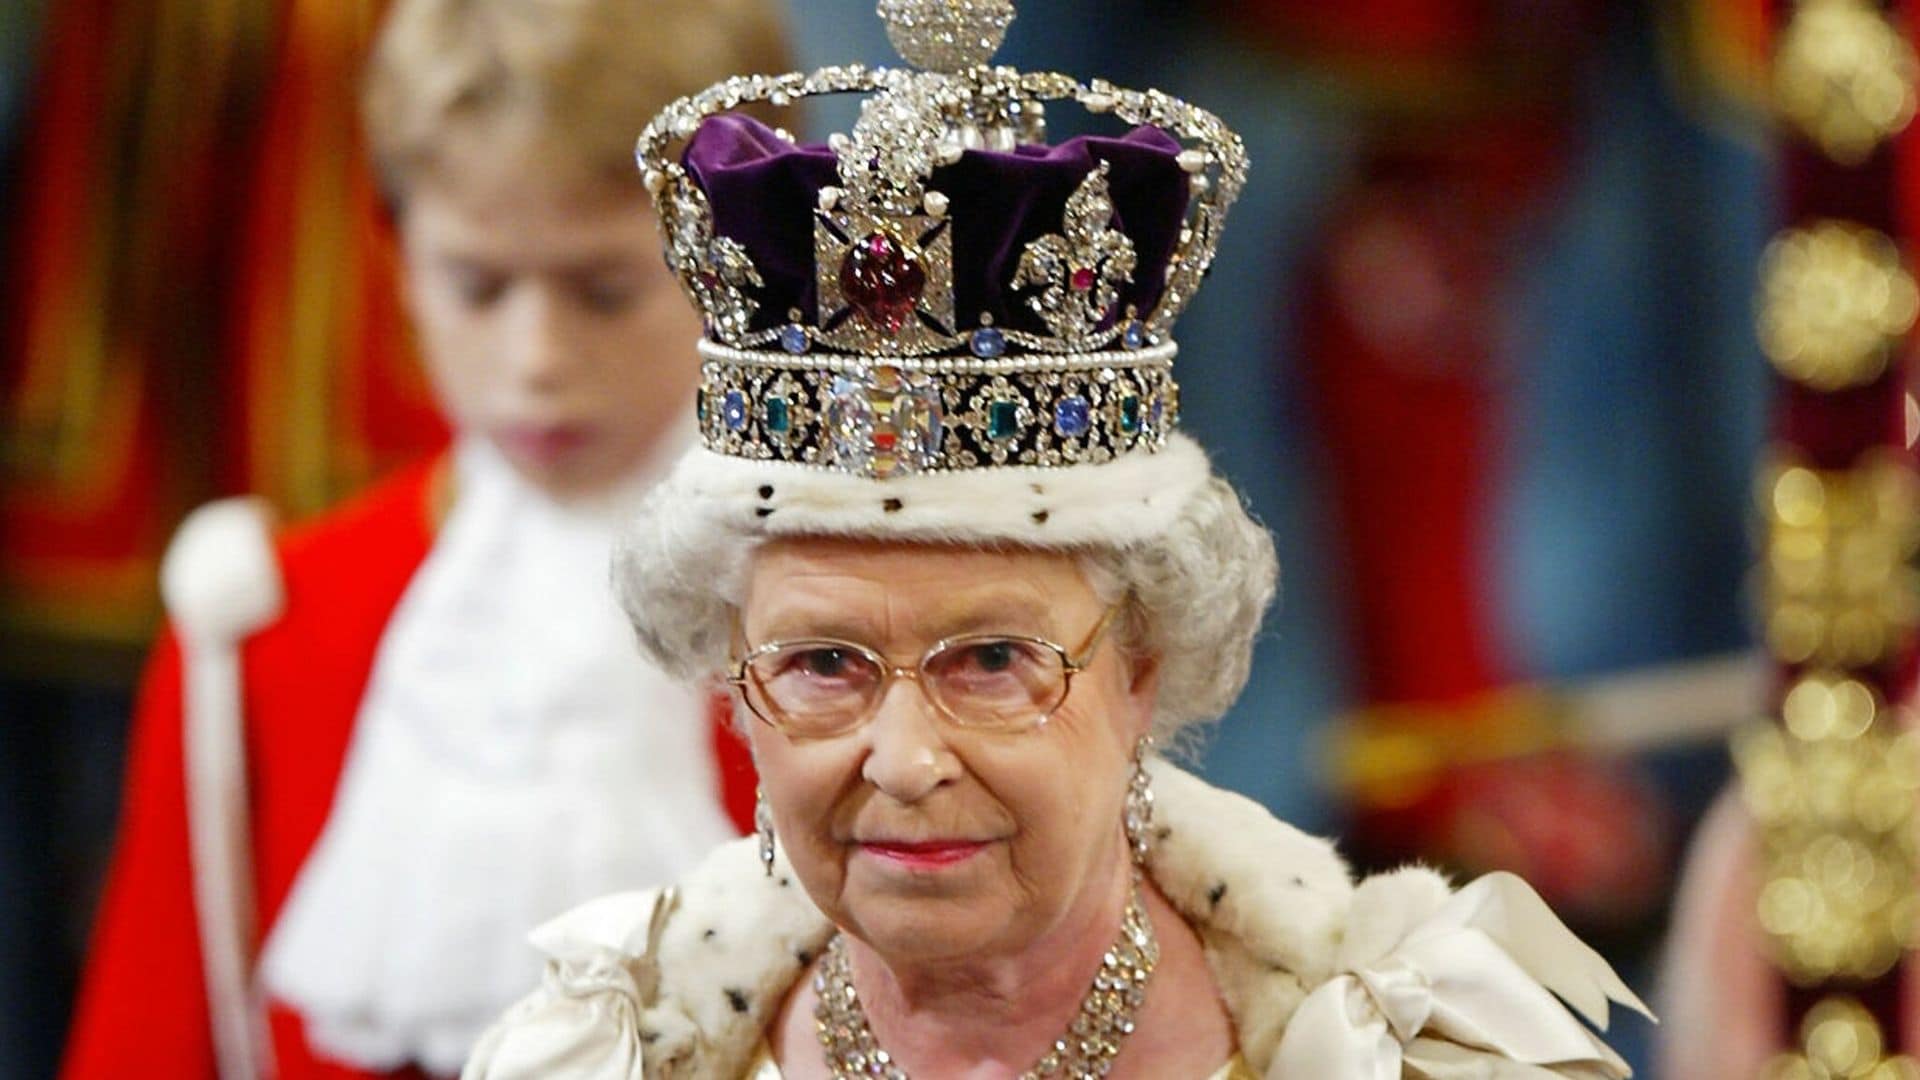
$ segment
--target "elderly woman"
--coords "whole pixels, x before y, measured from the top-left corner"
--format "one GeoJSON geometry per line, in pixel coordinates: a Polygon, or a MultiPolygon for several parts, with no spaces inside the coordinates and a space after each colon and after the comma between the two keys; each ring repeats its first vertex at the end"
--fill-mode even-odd
{"type": "Polygon", "coordinates": [[[668,236],[668,259],[707,318],[700,446],[648,500],[616,569],[642,644],[670,672],[731,683],[763,784],[758,837],[722,848],[675,887],[605,898],[535,932],[550,961],[546,982],[481,1039],[467,1077],[1143,1076],[1148,1077],[1626,1076],[1628,1069],[1553,996],[1604,1025],[1609,1000],[1644,1007],[1516,878],[1494,876],[1455,894],[1431,872],[1408,871],[1355,886],[1333,849],[1158,759],[1152,748],[1227,707],[1238,693],[1277,572],[1271,542],[1176,424],[1170,327],[1210,260],[1219,224],[1245,173],[1240,143],[1210,115],[1167,97],[982,67],[1012,11],[986,2],[882,3],[915,74],[848,69],[729,83],[670,107],[641,138],[641,157],[668,236]],[[742,101],[874,90],[853,133],[812,149],[724,111],[742,101]],[[1038,102],[1063,97],[1152,128],[1044,146],[1038,102]]]}

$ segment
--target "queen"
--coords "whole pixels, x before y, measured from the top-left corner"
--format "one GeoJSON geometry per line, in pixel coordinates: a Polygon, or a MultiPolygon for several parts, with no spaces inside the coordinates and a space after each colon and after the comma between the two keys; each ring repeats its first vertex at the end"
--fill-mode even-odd
{"type": "Polygon", "coordinates": [[[918,71],[851,68],[733,80],[668,107],[639,141],[674,269],[706,319],[699,445],[646,501],[615,570],[642,645],[670,673],[731,684],[763,784],[758,836],[720,848],[679,884],[595,901],[537,930],[533,941],[550,959],[544,983],[482,1037],[466,1077],[1154,1077],[1627,1076],[1630,1070],[1566,1006],[1605,1028],[1610,1001],[1645,1009],[1599,956],[1576,940],[1517,877],[1492,875],[1457,891],[1424,869],[1355,882],[1331,846],[1180,770],[1155,752],[1226,709],[1240,691],[1277,572],[1271,541],[1179,426],[1172,325],[1197,288],[1246,171],[1242,144],[1210,114],[1165,95],[986,66],[1013,15],[1010,3],[883,0],[891,36],[918,71]],[[854,131],[812,148],[728,111],[742,104],[845,92],[870,93],[854,131]],[[1046,144],[1043,109],[1064,101],[1119,118],[1131,132],[1046,144]]]}

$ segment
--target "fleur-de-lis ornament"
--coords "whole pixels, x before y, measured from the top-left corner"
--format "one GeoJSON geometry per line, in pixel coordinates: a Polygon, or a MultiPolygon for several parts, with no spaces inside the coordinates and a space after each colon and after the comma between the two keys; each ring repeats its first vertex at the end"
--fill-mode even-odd
{"type": "Polygon", "coordinates": [[[662,199],[663,230],[666,234],[666,262],[709,317],[711,335],[722,342],[737,343],[745,339],[758,304],[744,290],[765,285],[742,243],[715,234],[704,194],[693,184],[682,184],[671,199],[662,199]]]}
{"type": "Polygon", "coordinates": [[[1042,292],[1028,300],[1029,307],[1044,321],[1052,333],[1070,342],[1084,341],[1115,316],[1121,288],[1130,282],[1137,263],[1133,241],[1112,225],[1115,212],[1107,182],[1108,163],[1103,161],[1067,200],[1062,233],[1043,236],[1026,246],[1012,282],[1015,289],[1042,287],[1042,292]]]}

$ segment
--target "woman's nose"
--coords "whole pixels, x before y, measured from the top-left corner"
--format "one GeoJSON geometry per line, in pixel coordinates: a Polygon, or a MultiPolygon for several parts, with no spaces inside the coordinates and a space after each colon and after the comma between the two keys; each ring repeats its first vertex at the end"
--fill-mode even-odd
{"type": "Polygon", "coordinates": [[[894,799],[907,803],[919,801],[959,773],[958,761],[943,738],[940,719],[915,679],[902,677],[892,680],[866,729],[871,744],[863,766],[863,778],[894,799]]]}

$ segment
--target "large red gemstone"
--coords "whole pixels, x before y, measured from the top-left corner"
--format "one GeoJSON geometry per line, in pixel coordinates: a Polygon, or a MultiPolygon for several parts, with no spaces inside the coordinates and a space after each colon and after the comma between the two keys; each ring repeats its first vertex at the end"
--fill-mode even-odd
{"type": "Polygon", "coordinates": [[[1079,268],[1072,272],[1070,283],[1071,287],[1074,291],[1085,292],[1091,290],[1097,281],[1096,272],[1090,268],[1079,268]]]}
{"type": "Polygon", "coordinates": [[[855,243],[841,264],[839,276],[842,292],[855,311],[871,324],[889,335],[897,334],[913,316],[926,285],[926,273],[919,260],[890,235],[876,232],[855,243]]]}

